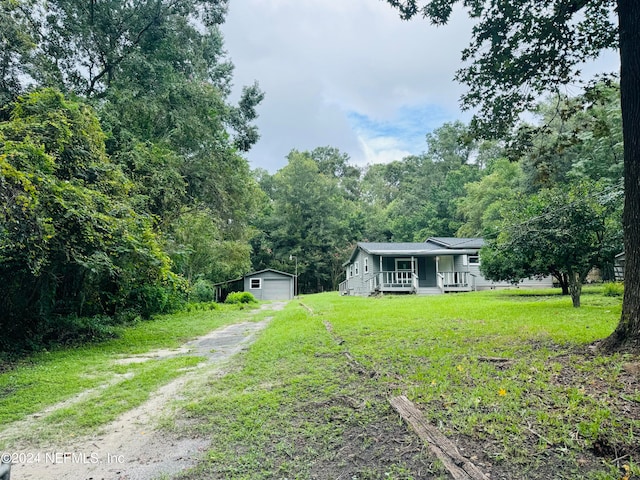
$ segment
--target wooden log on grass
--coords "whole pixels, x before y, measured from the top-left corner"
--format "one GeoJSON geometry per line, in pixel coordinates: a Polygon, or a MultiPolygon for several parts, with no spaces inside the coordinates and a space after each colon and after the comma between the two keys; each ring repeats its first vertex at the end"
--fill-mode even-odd
{"type": "Polygon", "coordinates": [[[442,463],[455,480],[489,480],[489,478],[476,466],[469,460],[460,454],[456,446],[436,428],[428,423],[418,408],[405,396],[400,396],[389,399],[390,404],[413,429],[423,441],[442,463]]]}

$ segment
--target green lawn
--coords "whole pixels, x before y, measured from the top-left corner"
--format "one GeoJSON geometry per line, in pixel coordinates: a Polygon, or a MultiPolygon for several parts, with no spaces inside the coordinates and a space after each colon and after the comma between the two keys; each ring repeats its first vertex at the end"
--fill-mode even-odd
{"type": "MultiPolygon", "coordinates": [[[[182,373],[183,369],[196,365],[201,359],[189,355],[150,362],[119,365],[114,361],[125,356],[145,353],[153,350],[177,348],[188,340],[227,324],[248,319],[247,311],[241,307],[224,305],[214,310],[197,310],[171,315],[160,316],[151,321],[143,321],[132,327],[122,328],[118,333],[118,338],[101,343],[74,348],[39,353],[5,368],[0,377],[0,425],[8,425],[60,402],[73,399],[86,390],[92,393],[71,407],[60,409],[51,415],[43,418],[40,426],[49,426],[38,431],[38,436],[53,434],[64,436],[68,434],[89,433],[112,420],[122,413],[144,402],[153,391],[182,373]]],[[[0,447],[8,448],[7,440],[0,430],[0,447]]]]}
{"type": "Polygon", "coordinates": [[[488,471],[511,478],[622,478],[626,468],[638,475],[634,460],[639,453],[640,395],[637,375],[638,357],[626,355],[601,356],[588,345],[612,332],[620,314],[620,298],[601,296],[599,289],[585,289],[582,309],[573,309],[570,298],[547,292],[502,291],[428,297],[388,296],[381,298],[357,298],[326,294],[306,296],[279,314],[230,375],[210,382],[203,396],[201,389],[181,406],[190,419],[189,428],[212,437],[212,450],[196,470],[183,478],[320,478],[446,478],[439,463],[401,434],[407,430],[388,404],[389,395],[406,394],[442,432],[456,440],[488,471]],[[333,334],[328,333],[325,322],[331,323],[333,334]]]}

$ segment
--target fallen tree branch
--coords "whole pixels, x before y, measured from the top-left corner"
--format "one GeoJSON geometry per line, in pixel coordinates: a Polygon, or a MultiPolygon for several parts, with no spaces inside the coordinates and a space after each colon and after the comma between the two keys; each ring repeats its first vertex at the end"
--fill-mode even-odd
{"type": "Polygon", "coordinates": [[[414,430],[423,441],[444,465],[455,480],[490,480],[485,474],[469,460],[461,455],[453,442],[443,435],[434,427],[427,422],[422,414],[412,402],[405,396],[400,396],[389,399],[389,403],[414,430]]]}

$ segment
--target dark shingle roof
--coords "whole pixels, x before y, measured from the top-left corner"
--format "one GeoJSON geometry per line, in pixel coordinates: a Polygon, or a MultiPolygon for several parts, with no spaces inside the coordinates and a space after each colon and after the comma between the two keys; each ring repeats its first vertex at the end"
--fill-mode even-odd
{"type": "Polygon", "coordinates": [[[432,242],[447,248],[457,249],[464,248],[478,249],[484,246],[485,241],[481,238],[467,238],[445,237],[429,237],[425,242],[427,243],[432,242]]]}

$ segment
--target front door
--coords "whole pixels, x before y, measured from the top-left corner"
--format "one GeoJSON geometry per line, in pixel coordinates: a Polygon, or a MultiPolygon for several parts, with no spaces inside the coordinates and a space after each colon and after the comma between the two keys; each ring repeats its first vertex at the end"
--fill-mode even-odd
{"type": "Polygon", "coordinates": [[[425,287],[429,288],[437,287],[436,261],[434,257],[424,257],[424,268],[421,264],[422,277],[420,279],[420,287],[425,287]]]}

